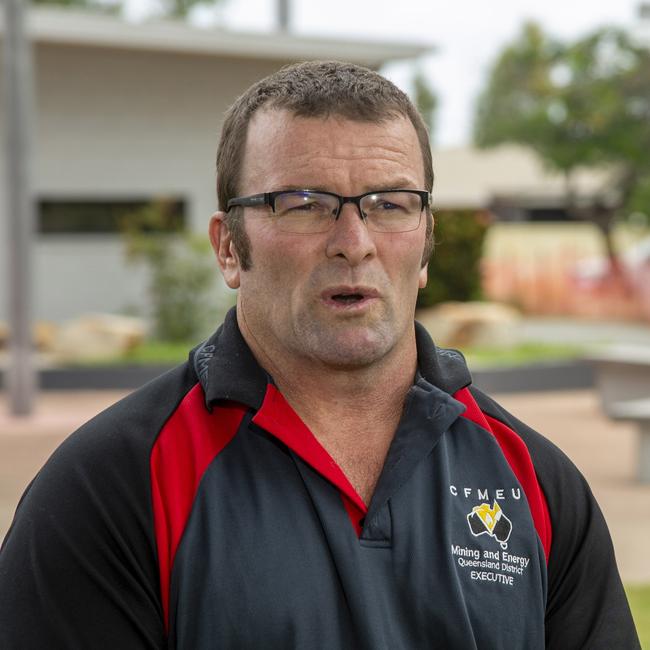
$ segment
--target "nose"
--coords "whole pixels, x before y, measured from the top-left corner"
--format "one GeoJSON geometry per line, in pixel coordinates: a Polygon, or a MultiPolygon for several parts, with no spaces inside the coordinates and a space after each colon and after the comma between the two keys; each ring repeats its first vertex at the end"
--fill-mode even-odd
{"type": "Polygon", "coordinates": [[[361,217],[358,207],[352,203],[347,203],[342,206],[338,217],[329,232],[327,244],[327,257],[342,257],[352,266],[356,266],[367,257],[372,257],[376,252],[375,242],[371,233],[368,229],[365,222],[361,217]]]}

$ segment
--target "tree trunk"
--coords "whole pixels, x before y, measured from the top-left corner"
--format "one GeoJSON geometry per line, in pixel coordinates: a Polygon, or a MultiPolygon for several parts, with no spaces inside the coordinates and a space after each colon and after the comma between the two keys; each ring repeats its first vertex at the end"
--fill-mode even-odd
{"type": "Polygon", "coordinates": [[[602,234],[608,263],[608,281],[620,287],[625,295],[633,294],[633,288],[614,245],[613,236],[613,224],[616,216],[624,206],[631,191],[635,179],[633,170],[624,170],[617,183],[618,189],[618,195],[615,205],[611,205],[608,201],[598,198],[588,207],[579,206],[576,200],[576,194],[572,185],[571,170],[565,170],[566,211],[574,219],[593,223],[602,234]]]}

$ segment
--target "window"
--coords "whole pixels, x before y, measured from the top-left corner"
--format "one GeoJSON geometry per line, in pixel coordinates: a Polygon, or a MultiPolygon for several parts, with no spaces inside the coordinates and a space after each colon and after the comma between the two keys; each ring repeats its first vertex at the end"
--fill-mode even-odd
{"type": "Polygon", "coordinates": [[[186,225],[186,204],[182,198],[158,198],[98,199],[91,198],[71,199],[56,199],[44,198],[39,200],[37,208],[37,231],[42,234],[118,234],[134,223],[140,223],[139,228],[147,232],[173,233],[184,230],[186,225]]]}
{"type": "Polygon", "coordinates": [[[527,210],[528,218],[527,220],[536,222],[545,221],[570,221],[571,219],[565,208],[559,207],[537,207],[535,208],[531,208],[527,210]]]}

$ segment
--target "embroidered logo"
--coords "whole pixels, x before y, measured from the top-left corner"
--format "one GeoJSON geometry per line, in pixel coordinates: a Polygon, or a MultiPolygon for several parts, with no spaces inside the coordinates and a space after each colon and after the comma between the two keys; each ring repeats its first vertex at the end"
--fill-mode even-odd
{"type": "Polygon", "coordinates": [[[202,383],[206,384],[209,364],[216,350],[216,345],[207,345],[205,341],[196,351],[194,357],[194,363],[195,369],[202,383]]]}
{"type": "Polygon", "coordinates": [[[505,515],[495,499],[491,508],[488,503],[483,503],[477,506],[473,507],[472,512],[467,515],[467,519],[470,530],[475,537],[485,534],[487,534],[498,541],[502,549],[506,550],[508,546],[507,542],[512,531],[512,523],[505,515]]]}

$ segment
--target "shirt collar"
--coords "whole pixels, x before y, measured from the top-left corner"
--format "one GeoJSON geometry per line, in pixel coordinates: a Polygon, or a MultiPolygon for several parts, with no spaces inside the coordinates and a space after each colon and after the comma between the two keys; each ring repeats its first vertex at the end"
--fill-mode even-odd
{"type": "MultiPolygon", "coordinates": [[[[240,332],[237,321],[236,308],[232,307],[227,314],[223,323],[212,336],[191,351],[190,360],[204,391],[206,406],[210,409],[219,401],[234,401],[259,410],[264,400],[266,389],[271,377],[258,363],[240,332]]],[[[419,372],[426,381],[447,393],[452,394],[471,383],[471,376],[461,352],[436,347],[426,329],[416,321],[415,325],[419,372]]]]}

